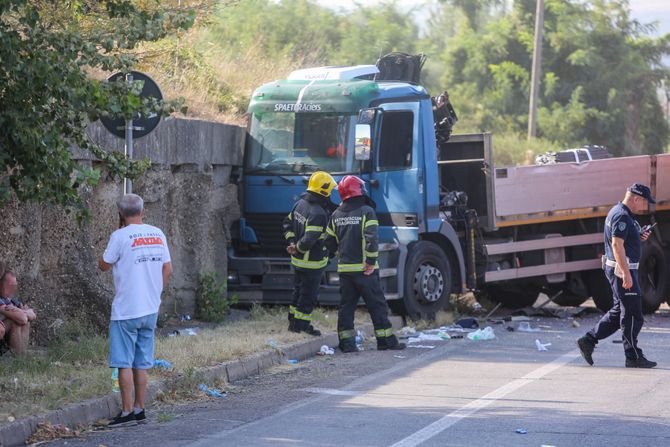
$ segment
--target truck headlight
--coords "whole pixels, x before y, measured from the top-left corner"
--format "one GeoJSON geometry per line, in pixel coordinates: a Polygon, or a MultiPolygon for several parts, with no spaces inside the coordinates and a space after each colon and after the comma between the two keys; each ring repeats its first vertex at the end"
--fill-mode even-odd
{"type": "Polygon", "coordinates": [[[239,282],[239,278],[238,273],[237,271],[229,271],[227,277],[227,281],[232,283],[236,283],[239,282]]]}

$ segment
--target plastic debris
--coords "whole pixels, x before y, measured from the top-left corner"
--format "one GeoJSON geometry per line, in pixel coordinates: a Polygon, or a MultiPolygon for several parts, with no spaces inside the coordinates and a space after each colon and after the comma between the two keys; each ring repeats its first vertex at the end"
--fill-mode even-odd
{"type": "Polygon", "coordinates": [[[407,336],[416,334],[416,332],[415,328],[407,326],[405,326],[399,331],[399,335],[403,336],[407,336]]]}
{"type": "Polygon", "coordinates": [[[571,326],[575,328],[579,328],[581,325],[578,321],[574,320],[572,320],[571,325],[571,326]]]}
{"type": "Polygon", "coordinates": [[[419,333],[416,337],[412,337],[407,340],[407,343],[414,343],[422,341],[440,341],[451,338],[448,334],[444,333],[433,334],[419,333]]]}
{"type": "Polygon", "coordinates": [[[433,345],[422,345],[410,344],[412,345],[408,345],[408,347],[413,348],[428,349],[432,349],[436,347],[433,345]]]}
{"type": "Polygon", "coordinates": [[[461,327],[462,328],[466,329],[470,329],[479,328],[479,324],[477,320],[477,319],[471,317],[467,318],[464,318],[459,320],[454,324],[461,327]]]}
{"type": "Polygon", "coordinates": [[[185,313],[180,316],[180,321],[189,321],[193,318],[190,315],[190,314],[185,313]]]}
{"type": "Polygon", "coordinates": [[[406,356],[398,355],[394,355],[393,357],[395,358],[402,359],[406,358],[406,356]]]}
{"type": "Polygon", "coordinates": [[[527,429],[523,428],[517,428],[515,431],[516,433],[521,434],[526,434],[528,433],[527,429]]]}
{"type": "Polygon", "coordinates": [[[477,331],[469,333],[467,336],[469,340],[490,340],[495,338],[495,334],[493,330],[490,326],[485,327],[487,328],[482,329],[478,329],[477,331]]]}
{"type": "Polygon", "coordinates": [[[277,349],[278,347],[278,342],[272,339],[268,339],[267,341],[266,339],[266,346],[270,347],[274,349],[277,349]]]}
{"type": "Polygon", "coordinates": [[[290,364],[296,364],[300,362],[296,359],[289,359],[286,361],[290,364]]]}
{"type": "Polygon", "coordinates": [[[552,343],[541,343],[539,339],[536,339],[535,342],[538,351],[548,351],[547,347],[552,345],[550,344],[552,343]]]}
{"type": "Polygon", "coordinates": [[[530,321],[530,319],[528,316],[522,315],[516,315],[511,317],[511,321],[530,321]]]}
{"type": "Polygon", "coordinates": [[[183,329],[183,335],[193,336],[197,335],[198,328],[187,328],[183,329]]]}
{"type": "Polygon", "coordinates": [[[198,387],[200,391],[201,391],[207,395],[213,397],[217,397],[222,398],[227,397],[227,393],[219,391],[215,389],[211,389],[206,386],[206,385],[201,383],[198,387]]]}
{"type": "Polygon", "coordinates": [[[174,366],[169,361],[160,359],[155,359],[154,362],[153,367],[155,368],[159,368],[170,369],[174,366]]]}
{"type": "Polygon", "coordinates": [[[521,332],[541,332],[543,331],[539,328],[535,328],[531,327],[529,322],[525,321],[523,321],[518,324],[517,330],[521,332]]]}
{"type": "Polygon", "coordinates": [[[317,355],[333,355],[335,354],[335,350],[334,349],[329,347],[326,345],[322,345],[317,355]]]}

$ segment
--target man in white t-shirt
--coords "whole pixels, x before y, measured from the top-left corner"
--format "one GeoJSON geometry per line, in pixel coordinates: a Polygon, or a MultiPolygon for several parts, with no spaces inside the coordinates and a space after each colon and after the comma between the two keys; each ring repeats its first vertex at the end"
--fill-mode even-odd
{"type": "Polygon", "coordinates": [[[154,334],[160,303],[161,292],[167,283],[172,271],[172,265],[166,237],[159,228],[143,223],[144,210],[142,197],[134,194],[126,194],[117,203],[120,220],[119,229],[113,232],[103,255],[99,260],[99,268],[103,271],[112,270],[116,293],[112,305],[110,328],[110,351],[109,368],[117,368],[122,405],[122,412],[110,422],[109,427],[120,427],[144,422],[146,418],[144,405],[147,382],[147,370],[153,366],[154,334]]]}

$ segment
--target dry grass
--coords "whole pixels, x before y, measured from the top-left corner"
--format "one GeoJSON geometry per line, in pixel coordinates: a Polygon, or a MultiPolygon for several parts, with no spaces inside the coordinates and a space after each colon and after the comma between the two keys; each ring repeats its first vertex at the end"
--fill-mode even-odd
{"type": "MultiPolygon", "coordinates": [[[[111,372],[107,366],[108,340],[90,330],[85,333],[64,333],[49,349],[32,352],[25,357],[13,359],[8,354],[0,358],[0,425],[11,421],[11,419],[55,409],[67,404],[107,394],[111,391],[111,372]]],[[[198,335],[160,338],[156,342],[156,358],[168,360],[174,365],[174,372],[167,375],[173,376],[178,372],[190,377],[197,368],[214,365],[226,361],[269,349],[268,340],[273,340],[281,347],[312,336],[287,332],[286,307],[268,308],[254,307],[249,319],[225,324],[218,328],[198,331],[198,335]]],[[[325,332],[335,332],[337,323],[337,314],[335,310],[316,309],[314,313],[314,325],[325,332]]],[[[367,312],[360,308],[355,319],[359,325],[370,321],[367,312]]],[[[152,370],[151,380],[158,380],[167,374],[159,370],[152,370]]]]}
{"type": "Polygon", "coordinates": [[[451,324],[456,320],[454,312],[450,311],[438,311],[435,316],[435,319],[430,321],[424,320],[415,321],[409,325],[413,327],[417,330],[423,330],[435,328],[443,326],[447,326],[451,324]]]}

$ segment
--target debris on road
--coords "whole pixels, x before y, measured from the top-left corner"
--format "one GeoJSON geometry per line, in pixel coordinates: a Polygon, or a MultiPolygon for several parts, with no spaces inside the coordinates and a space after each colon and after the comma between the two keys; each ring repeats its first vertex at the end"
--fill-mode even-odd
{"type": "Polygon", "coordinates": [[[398,333],[401,336],[407,336],[416,334],[416,329],[412,327],[406,326],[399,330],[398,333]]]}
{"type": "Polygon", "coordinates": [[[422,345],[410,344],[412,345],[408,345],[408,347],[413,348],[428,349],[432,349],[436,347],[433,345],[422,345]]]}
{"type": "Polygon", "coordinates": [[[333,355],[335,354],[335,350],[334,349],[329,347],[326,345],[322,345],[320,349],[317,353],[317,355],[333,355]]]}
{"type": "Polygon", "coordinates": [[[36,432],[25,442],[31,445],[51,441],[62,438],[71,438],[80,437],[81,433],[80,431],[72,430],[61,424],[54,425],[48,422],[42,422],[38,423],[36,432]]]}
{"type": "Polygon", "coordinates": [[[270,347],[274,349],[278,349],[278,345],[277,341],[276,341],[272,339],[268,339],[267,341],[266,339],[266,346],[270,347]]]}
{"type": "Polygon", "coordinates": [[[550,344],[552,343],[541,343],[539,339],[536,339],[535,342],[538,351],[548,351],[547,347],[552,345],[550,344]]]}
{"type": "Polygon", "coordinates": [[[477,320],[477,319],[470,317],[469,318],[465,318],[458,320],[455,324],[455,325],[465,329],[472,329],[479,328],[479,324],[477,320]]]}
{"type": "Polygon", "coordinates": [[[579,322],[573,319],[571,323],[571,326],[575,328],[578,328],[582,325],[579,322]]]}
{"type": "Polygon", "coordinates": [[[521,332],[542,332],[542,329],[538,328],[535,328],[531,327],[529,322],[527,321],[523,321],[518,324],[517,330],[521,332]]]}
{"type": "Polygon", "coordinates": [[[436,334],[423,333],[423,332],[418,333],[416,337],[412,337],[407,340],[407,343],[414,343],[422,341],[440,341],[447,340],[451,338],[447,333],[441,331],[436,334]]]}
{"type": "Polygon", "coordinates": [[[206,386],[205,384],[201,383],[198,388],[202,392],[209,396],[214,397],[223,398],[227,397],[227,393],[226,392],[222,392],[215,389],[211,389],[206,386]]]}
{"type": "Polygon", "coordinates": [[[401,359],[405,359],[406,357],[407,356],[397,355],[392,356],[395,358],[401,359]]]}
{"type": "Polygon", "coordinates": [[[527,429],[523,428],[517,428],[515,431],[516,433],[521,434],[526,434],[528,433],[527,429]]]}
{"type": "Polygon", "coordinates": [[[296,364],[300,362],[296,359],[289,359],[286,361],[290,364],[296,364]]]}
{"type": "Polygon", "coordinates": [[[478,329],[477,331],[469,333],[467,336],[469,340],[490,340],[495,338],[495,334],[493,330],[490,326],[485,327],[487,328],[482,329],[478,329]]]}

